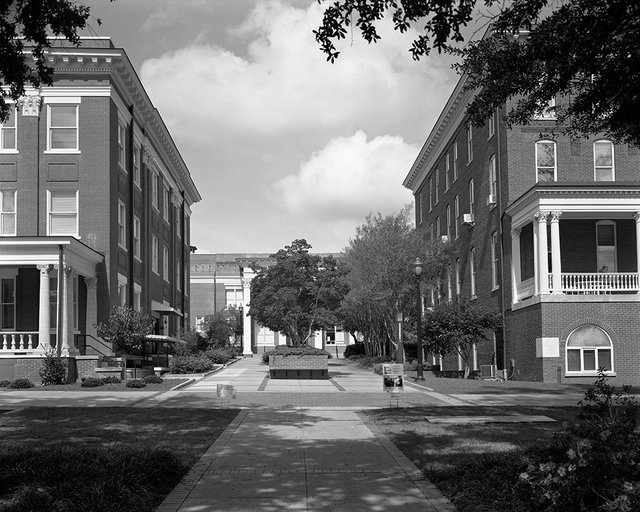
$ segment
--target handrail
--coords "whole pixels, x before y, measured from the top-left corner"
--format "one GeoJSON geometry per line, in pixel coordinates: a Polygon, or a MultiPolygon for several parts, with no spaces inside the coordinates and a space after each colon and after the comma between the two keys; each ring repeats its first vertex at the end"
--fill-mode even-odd
{"type": "Polygon", "coordinates": [[[80,351],[81,355],[86,355],[87,346],[89,346],[101,355],[107,357],[111,357],[113,352],[112,348],[103,341],[89,334],[76,334],[75,337],[74,343],[76,347],[80,351]],[[87,345],[87,337],[97,342],[109,352],[105,354],[100,348],[92,345],[87,345]],[[84,338],[84,342],[81,347],[78,342],[78,341],[81,337],[84,338]]]}

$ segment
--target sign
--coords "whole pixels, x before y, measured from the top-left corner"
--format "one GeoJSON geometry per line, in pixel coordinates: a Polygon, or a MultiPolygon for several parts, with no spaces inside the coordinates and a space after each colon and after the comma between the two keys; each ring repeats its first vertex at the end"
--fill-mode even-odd
{"type": "Polygon", "coordinates": [[[230,399],[237,399],[236,387],[232,385],[221,384],[217,384],[217,394],[220,398],[225,399],[225,398],[230,399]]]}
{"type": "Polygon", "coordinates": [[[403,366],[402,364],[388,363],[383,363],[382,367],[383,385],[383,390],[387,392],[396,392],[404,390],[404,383],[403,366]]]}

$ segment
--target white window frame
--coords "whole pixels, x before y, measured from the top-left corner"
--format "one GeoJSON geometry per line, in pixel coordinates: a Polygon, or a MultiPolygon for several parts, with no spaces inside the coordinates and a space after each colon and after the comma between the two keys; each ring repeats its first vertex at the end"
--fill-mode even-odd
{"type": "Polygon", "coordinates": [[[473,160],[473,131],[472,124],[470,123],[467,128],[467,148],[468,160],[467,165],[469,165],[473,160]]]}
{"type": "Polygon", "coordinates": [[[163,184],[163,218],[168,224],[169,222],[169,212],[171,196],[171,193],[169,189],[166,185],[167,184],[163,184]]]}
{"type": "Polygon", "coordinates": [[[461,268],[461,262],[460,258],[457,258],[455,262],[455,266],[456,286],[456,296],[460,296],[461,294],[462,283],[461,268]]]}
{"type": "Polygon", "coordinates": [[[46,153],[67,153],[76,154],[80,153],[79,144],[79,99],[73,99],[73,101],[65,101],[61,98],[56,98],[55,100],[47,104],[47,148],[46,153]],[[76,120],[75,121],[75,127],[55,127],[51,125],[51,109],[58,107],[68,107],[70,106],[75,107],[76,120]],[[57,129],[75,129],[75,147],[71,148],[52,148],[51,131],[57,129]]]}
{"type": "Polygon", "coordinates": [[[540,107],[533,116],[534,120],[555,120],[557,116],[555,111],[556,103],[555,96],[547,101],[544,105],[540,105],[540,107]]]}
{"type": "Polygon", "coordinates": [[[142,307],[141,306],[141,301],[142,289],[141,285],[138,284],[134,282],[133,304],[132,305],[133,309],[137,311],[141,311],[142,307]]]}
{"type": "Polygon", "coordinates": [[[598,376],[599,351],[604,350],[609,350],[610,354],[611,368],[605,371],[604,374],[611,376],[615,375],[614,350],[613,344],[609,335],[605,330],[596,325],[593,326],[604,333],[609,342],[609,346],[601,345],[586,346],[584,345],[570,345],[571,336],[579,329],[586,326],[582,325],[573,330],[569,335],[565,344],[565,371],[567,376],[598,376]],[[580,370],[569,370],[569,350],[580,351],[580,370]],[[585,363],[584,356],[586,351],[595,351],[595,370],[584,370],[585,363]]]}
{"type": "Polygon", "coordinates": [[[436,238],[439,240],[441,237],[441,226],[440,217],[438,216],[436,216],[435,220],[436,238]]]}
{"type": "Polygon", "coordinates": [[[127,306],[127,286],[128,282],[127,277],[119,273],[117,274],[118,286],[118,306],[127,306]]]}
{"type": "Polygon", "coordinates": [[[152,189],[152,206],[159,212],[159,183],[160,177],[158,173],[154,171],[151,175],[152,189]]]}
{"type": "Polygon", "coordinates": [[[47,189],[47,236],[70,236],[79,237],[79,189],[72,190],[64,189],[47,189]],[[52,194],[59,193],[60,192],[75,192],[75,212],[51,212],[52,194]],[[51,233],[51,220],[53,215],[69,215],[67,216],[75,215],[75,232],[71,233],[51,233]]]}
{"type": "Polygon", "coordinates": [[[163,246],[163,277],[164,281],[169,282],[170,282],[169,267],[169,249],[165,246],[163,246]]]}
{"type": "Polygon", "coordinates": [[[492,291],[499,288],[499,258],[498,235],[496,231],[491,234],[491,247],[492,269],[492,291]]]}
{"type": "Polygon", "coordinates": [[[459,197],[457,194],[454,198],[454,227],[455,231],[454,236],[455,239],[459,238],[460,230],[460,212],[459,197]]]}
{"type": "Polygon", "coordinates": [[[175,279],[176,289],[177,291],[181,291],[182,286],[181,285],[181,269],[182,267],[178,258],[176,258],[175,273],[175,279]]]}
{"type": "Polygon", "coordinates": [[[435,199],[434,204],[438,205],[439,199],[439,185],[440,181],[439,174],[439,168],[436,168],[434,172],[434,197],[435,199]]]}
{"type": "Polygon", "coordinates": [[[17,190],[13,189],[0,189],[0,236],[16,236],[17,232],[17,190]],[[13,216],[13,232],[5,232],[4,227],[5,219],[10,216],[13,216]],[[7,210],[5,205],[6,196],[12,193],[13,197],[13,210],[11,211],[7,210]]]}
{"type": "Polygon", "coordinates": [[[458,178],[458,146],[457,141],[454,141],[453,146],[452,153],[453,151],[453,181],[455,182],[458,178]]]}
{"type": "MultiPolygon", "coordinates": [[[[495,154],[490,157],[489,162],[489,192],[491,196],[497,197],[497,174],[496,159],[495,154]]],[[[495,207],[494,203],[491,207],[495,207]]]]}
{"type": "Polygon", "coordinates": [[[153,235],[152,236],[152,271],[157,275],[159,275],[159,263],[158,259],[159,255],[159,244],[157,236],[153,235]]]}
{"type": "Polygon", "coordinates": [[[469,198],[469,213],[473,215],[475,214],[475,193],[474,180],[473,178],[469,180],[468,188],[469,198]]]}
{"type": "Polygon", "coordinates": [[[0,272],[0,331],[5,330],[16,330],[16,316],[17,312],[16,295],[17,292],[16,287],[16,278],[15,274],[13,275],[0,272]],[[2,302],[2,281],[11,281],[13,284],[13,291],[12,302],[2,302]],[[2,310],[6,304],[12,306],[13,314],[12,325],[8,325],[6,326],[2,324],[3,313],[2,310]]]}
{"type": "Polygon", "coordinates": [[[119,199],[118,202],[118,246],[123,249],[127,251],[127,217],[126,206],[124,202],[119,199]]]}
{"type": "Polygon", "coordinates": [[[417,215],[417,221],[418,225],[422,224],[423,220],[423,211],[422,190],[421,190],[416,194],[415,198],[417,215]]]}
{"type": "Polygon", "coordinates": [[[10,114],[10,120],[12,121],[12,125],[7,125],[3,123],[0,123],[0,153],[10,154],[14,154],[18,153],[17,142],[17,113],[15,105],[8,102],[9,104],[10,114]],[[13,147],[9,148],[5,147],[5,140],[10,137],[13,142],[13,147]]]}
{"type": "Polygon", "coordinates": [[[615,181],[615,151],[613,142],[609,140],[605,139],[594,141],[593,146],[594,177],[594,181],[615,181]],[[611,166],[598,166],[596,160],[596,146],[605,144],[610,147],[611,153],[611,166]],[[598,169],[610,169],[610,179],[606,180],[598,179],[598,169]]]}
{"type": "Polygon", "coordinates": [[[446,207],[446,221],[447,227],[446,234],[448,237],[452,237],[452,224],[451,211],[451,207],[449,203],[446,207]]]}
{"type": "Polygon", "coordinates": [[[488,139],[490,139],[494,136],[495,132],[495,128],[496,114],[495,110],[493,111],[492,111],[488,118],[488,139]]]}
{"type": "MultiPolygon", "coordinates": [[[[539,145],[544,144],[552,144],[554,152],[553,179],[552,181],[557,181],[557,145],[555,141],[547,140],[540,140],[535,142],[535,161],[536,179],[536,183],[540,181],[540,171],[551,169],[547,166],[538,166],[538,159],[539,145]]],[[[544,181],[549,181],[548,179],[544,181]]]]}
{"type": "Polygon", "coordinates": [[[475,254],[475,250],[472,246],[469,251],[469,256],[470,278],[470,287],[471,299],[477,298],[476,291],[476,275],[475,254]]]}
{"type": "Polygon", "coordinates": [[[615,221],[604,220],[596,222],[596,231],[595,235],[596,239],[596,259],[598,267],[597,272],[618,272],[617,263],[617,225],[615,221]],[[613,226],[614,246],[602,246],[598,245],[598,230],[600,226],[613,226]],[[612,269],[603,270],[600,266],[601,259],[600,254],[606,254],[610,254],[613,260],[614,268],[612,269]]]}
{"type": "Polygon", "coordinates": [[[429,205],[429,212],[431,212],[433,208],[434,203],[433,202],[433,179],[431,175],[428,179],[428,185],[429,205]]]}
{"type": "Polygon", "coordinates": [[[448,151],[445,155],[445,191],[448,191],[450,187],[451,182],[450,177],[450,157],[448,151]]]}
{"type": "Polygon", "coordinates": [[[126,126],[123,122],[119,121],[117,128],[117,134],[118,156],[118,164],[123,171],[127,172],[126,155],[126,126]]]}
{"type": "Polygon", "coordinates": [[[181,238],[181,223],[182,217],[179,206],[175,206],[174,209],[174,219],[176,235],[179,238],[181,238]]]}
{"type": "Polygon", "coordinates": [[[138,216],[134,215],[133,220],[133,255],[136,260],[141,261],[141,222],[138,216]]]}
{"type": "Polygon", "coordinates": [[[141,189],[141,146],[137,144],[134,144],[133,159],[133,177],[134,183],[138,189],[141,189]]]}

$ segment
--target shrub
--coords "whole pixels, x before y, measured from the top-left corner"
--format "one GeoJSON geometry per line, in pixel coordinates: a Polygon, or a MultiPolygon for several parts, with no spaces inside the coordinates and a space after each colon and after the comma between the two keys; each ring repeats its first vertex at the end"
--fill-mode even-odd
{"type": "Polygon", "coordinates": [[[159,384],[163,382],[162,378],[154,374],[145,375],[142,379],[143,382],[147,384],[159,384]]]}
{"type": "Polygon", "coordinates": [[[146,383],[141,379],[131,379],[126,382],[125,386],[128,388],[132,388],[137,389],[141,388],[146,387],[146,383]]]}
{"type": "Polygon", "coordinates": [[[86,377],[81,379],[81,387],[84,387],[91,388],[103,386],[104,384],[103,380],[95,377],[86,377]]]}
{"type": "Polygon", "coordinates": [[[382,363],[377,363],[373,365],[373,369],[374,373],[381,375],[382,375],[382,367],[383,367],[382,363]]]}
{"type": "Polygon", "coordinates": [[[280,345],[269,351],[266,351],[262,356],[262,363],[268,364],[270,354],[271,355],[293,356],[308,355],[326,355],[329,359],[333,358],[331,354],[324,350],[316,348],[306,344],[298,346],[294,346],[280,345]]]}
{"type": "Polygon", "coordinates": [[[9,380],[0,380],[0,387],[8,387],[11,383],[11,381],[9,380]]]}
{"type": "Polygon", "coordinates": [[[212,370],[214,367],[214,363],[207,357],[203,355],[192,355],[180,356],[174,355],[171,360],[169,366],[171,373],[182,374],[204,373],[204,372],[212,370]]]}
{"type": "Polygon", "coordinates": [[[365,355],[365,347],[364,343],[358,342],[357,343],[349,345],[345,348],[344,354],[344,358],[350,358],[355,355],[365,355]]]}
{"type": "Polygon", "coordinates": [[[107,384],[118,384],[122,382],[122,381],[119,377],[113,376],[105,376],[101,378],[102,383],[106,385],[107,384]]]}
{"type": "Polygon", "coordinates": [[[7,387],[10,389],[22,389],[33,388],[34,386],[33,382],[27,378],[18,378],[11,382],[10,383],[7,387]]]}
{"type": "Polygon", "coordinates": [[[350,360],[354,362],[358,365],[365,368],[373,368],[375,365],[392,361],[391,356],[360,356],[356,357],[351,357],[350,360]]]}
{"type": "Polygon", "coordinates": [[[210,348],[203,354],[207,357],[215,364],[224,364],[234,357],[232,353],[229,349],[225,348],[210,348]]]}
{"type": "Polygon", "coordinates": [[[42,385],[56,385],[65,384],[67,381],[67,363],[51,349],[46,354],[42,362],[39,372],[42,381],[42,385]]]}

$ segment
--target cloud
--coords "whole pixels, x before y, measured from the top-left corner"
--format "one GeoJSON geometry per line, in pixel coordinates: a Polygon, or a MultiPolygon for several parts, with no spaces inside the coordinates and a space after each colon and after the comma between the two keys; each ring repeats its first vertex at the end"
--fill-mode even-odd
{"type": "Polygon", "coordinates": [[[296,218],[312,219],[317,222],[345,221],[350,223],[362,221],[366,215],[372,211],[386,213],[397,211],[411,201],[411,195],[400,183],[416,156],[418,149],[396,136],[379,136],[368,141],[365,132],[359,131],[349,137],[334,138],[321,150],[313,154],[310,159],[302,164],[297,174],[284,177],[274,185],[275,200],[284,207],[287,215],[296,218]]]}

